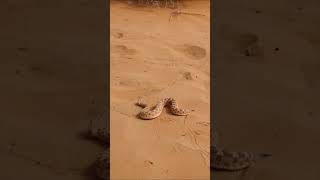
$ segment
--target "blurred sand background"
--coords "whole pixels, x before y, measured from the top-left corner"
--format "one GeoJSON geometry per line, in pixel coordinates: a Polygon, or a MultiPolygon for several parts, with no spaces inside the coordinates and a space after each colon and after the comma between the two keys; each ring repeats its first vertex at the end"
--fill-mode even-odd
{"type": "Polygon", "coordinates": [[[102,111],[103,99],[106,95],[105,78],[106,73],[103,61],[105,57],[106,40],[104,19],[105,5],[102,1],[45,1],[33,0],[29,1],[17,0],[2,1],[0,6],[1,22],[0,34],[1,44],[1,63],[0,67],[1,95],[0,148],[0,180],[19,180],[23,179],[38,180],[95,180],[90,167],[102,149],[99,145],[92,141],[82,137],[82,132],[87,128],[89,120],[97,117],[102,111]]]}
{"type": "Polygon", "coordinates": [[[244,172],[235,173],[223,172],[217,172],[213,174],[213,178],[221,180],[256,179],[260,180],[281,179],[310,179],[315,180],[320,178],[319,167],[320,134],[319,107],[319,75],[320,70],[319,57],[320,40],[319,31],[319,1],[291,1],[287,0],[277,1],[254,1],[250,0],[240,1],[231,0],[227,1],[215,1],[213,14],[215,31],[212,35],[215,49],[212,53],[214,59],[216,59],[217,81],[216,109],[218,129],[220,133],[220,143],[229,149],[257,152],[272,153],[272,157],[256,163],[256,165],[244,172]]]}
{"type": "Polygon", "coordinates": [[[125,3],[127,1],[111,1],[110,10],[110,41],[111,49],[110,53],[111,59],[110,65],[111,73],[111,116],[110,120],[111,134],[111,179],[209,179],[210,173],[209,167],[210,159],[209,153],[210,129],[210,63],[210,10],[209,1],[205,0],[187,1],[180,5],[183,12],[196,13],[200,15],[181,15],[169,21],[173,9],[150,7],[139,7],[125,3]],[[134,105],[140,95],[147,101],[152,104],[164,97],[175,97],[182,107],[196,110],[186,117],[175,116],[165,111],[160,117],[153,120],[142,120],[136,117],[141,108],[134,105]]]}

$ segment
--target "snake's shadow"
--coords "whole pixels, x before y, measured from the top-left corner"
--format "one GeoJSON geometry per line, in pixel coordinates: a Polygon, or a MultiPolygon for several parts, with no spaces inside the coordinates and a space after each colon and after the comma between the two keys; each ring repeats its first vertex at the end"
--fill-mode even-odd
{"type": "Polygon", "coordinates": [[[143,121],[151,121],[148,119],[144,119],[140,118],[139,113],[135,115],[136,118],[143,121]]]}

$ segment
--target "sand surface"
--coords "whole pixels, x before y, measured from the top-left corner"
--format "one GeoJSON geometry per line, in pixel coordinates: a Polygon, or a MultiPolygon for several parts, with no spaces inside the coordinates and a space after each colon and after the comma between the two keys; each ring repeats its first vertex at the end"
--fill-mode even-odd
{"type": "Polygon", "coordinates": [[[105,10],[101,2],[62,1],[46,2],[34,0],[28,1],[10,0],[0,5],[1,23],[1,63],[0,67],[1,95],[0,146],[0,180],[18,180],[22,179],[43,180],[94,180],[90,167],[101,150],[99,145],[82,137],[82,132],[87,128],[89,120],[95,118],[102,112],[103,100],[105,96],[104,83],[105,68],[103,63],[105,39],[103,20],[105,10]]]}
{"type": "Polygon", "coordinates": [[[110,120],[111,134],[111,179],[209,179],[210,110],[209,108],[210,102],[210,10],[209,1],[200,1],[186,2],[183,7],[183,11],[202,15],[182,15],[169,21],[171,9],[144,8],[132,6],[118,1],[111,1],[110,35],[111,49],[111,95],[111,116],[110,120]],[[175,97],[182,107],[196,110],[186,117],[180,117],[172,115],[166,111],[158,118],[149,121],[141,120],[136,117],[141,108],[134,105],[140,95],[147,101],[152,104],[164,97],[175,97]]]}
{"type": "Polygon", "coordinates": [[[320,134],[319,107],[319,50],[320,46],[319,35],[319,8],[319,1],[285,1],[236,1],[216,2],[214,15],[216,19],[215,23],[214,44],[215,49],[213,55],[217,62],[217,123],[221,136],[220,140],[221,144],[229,149],[257,152],[272,153],[272,157],[256,163],[256,165],[244,172],[235,173],[223,172],[214,173],[213,177],[220,180],[233,180],[244,179],[248,180],[308,179],[316,180],[320,178],[319,167],[319,138],[320,134]]]}

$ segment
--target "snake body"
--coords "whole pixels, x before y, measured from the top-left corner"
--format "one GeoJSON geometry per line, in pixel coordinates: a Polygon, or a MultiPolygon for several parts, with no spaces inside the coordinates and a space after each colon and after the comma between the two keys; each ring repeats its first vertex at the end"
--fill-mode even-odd
{"type": "Polygon", "coordinates": [[[262,153],[256,154],[249,152],[241,152],[229,151],[225,149],[220,149],[214,146],[211,146],[212,156],[210,159],[211,164],[210,168],[211,168],[215,170],[226,171],[237,171],[245,169],[249,167],[254,164],[257,160],[267,157],[271,156],[271,154],[266,154],[262,153]]]}
{"type": "Polygon", "coordinates": [[[100,179],[106,180],[109,179],[110,169],[110,143],[110,135],[107,129],[105,128],[94,128],[92,127],[92,123],[90,123],[89,130],[91,136],[95,138],[102,144],[104,149],[95,162],[94,168],[95,166],[95,172],[96,176],[100,179]]]}
{"type": "MultiPolygon", "coordinates": [[[[211,149],[210,168],[215,170],[222,171],[237,171],[245,169],[253,165],[256,160],[266,157],[271,156],[270,154],[256,154],[248,152],[237,152],[229,151],[225,149],[219,148],[212,144],[211,149]]],[[[100,141],[104,145],[104,149],[102,153],[98,158],[95,165],[96,175],[99,178],[105,180],[109,179],[110,163],[110,147],[108,146],[109,142],[110,135],[106,128],[90,128],[91,135],[100,141]]],[[[140,111],[139,116],[141,119],[150,120],[156,118],[160,115],[162,111],[165,106],[169,106],[172,114],[179,116],[185,116],[189,114],[193,110],[183,109],[179,108],[176,100],[172,98],[167,98],[161,99],[155,106],[149,107],[141,98],[137,101],[136,105],[143,107],[144,109],[140,111]]]]}
{"type": "Polygon", "coordinates": [[[137,105],[144,108],[139,114],[139,117],[142,119],[148,120],[156,118],[161,114],[164,107],[167,106],[169,107],[172,114],[179,116],[185,116],[194,110],[192,110],[179,108],[178,105],[177,101],[173,98],[164,98],[157,102],[155,106],[151,107],[150,107],[140,98],[139,98],[136,104],[137,105]]]}

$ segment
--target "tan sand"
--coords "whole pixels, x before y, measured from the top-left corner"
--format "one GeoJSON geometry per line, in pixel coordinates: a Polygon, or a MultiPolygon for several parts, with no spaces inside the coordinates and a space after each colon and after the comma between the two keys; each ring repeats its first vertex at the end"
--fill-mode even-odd
{"type": "Polygon", "coordinates": [[[218,30],[214,36],[217,52],[213,57],[217,60],[218,77],[217,102],[218,127],[221,133],[220,143],[229,149],[269,153],[273,154],[272,157],[256,163],[256,165],[246,171],[237,173],[223,172],[215,172],[213,178],[221,180],[254,180],[310,179],[314,180],[320,179],[319,166],[319,135],[320,131],[319,110],[319,25],[318,21],[319,13],[319,1],[307,1],[303,2],[293,1],[233,1],[229,4],[221,2],[215,5],[216,13],[213,14],[217,19],[215,26],[218,30]],[[248,57],[245,51],[247,47],[249,51],[248,57]]]}
{"type": "Polygon", "coordinates": [[[210,112],[209,108],[210,102],[210,13],[209,0],[185,2],[182,12],[197,13],[202,15],[181,15],[169,21],[170,15],[174,10],[164,9],[135,7],[118,1],[111,1],[111,22],[110,26],[111,54],[111,123],[111,179],[209,179],[210,112]],[[141,108],[134,105],[140,95],[153,105],[158,100],[165,97],[173,97],[177,99],[182,107],[196,110],[186,117],[177,117],[165,111],[161,116],[153,120],[141,120],[136,117],[141,108]]]}
{"type": "Polygon", "coordinates": [[[1,24],[1,63],[0,67],[1,89],[0,152],[0,180],[20,180],[24,179],[37,180],[95,180],[90,171],[90,167],[102,149],[99,145],[80,136],[87,127],[89,120],[96,117],[102,110],[103,98],[105,94],[103,87],[103,81],[105,69],[103,65],[104,51],[103,15],[100,13],[104,12],[103,3],[94,2],[86,3],[78,1],[52,1],[48,2],[33,0],[29,1],[11,0],[1,4],[0,10],[2,19],[1,24]]]}

